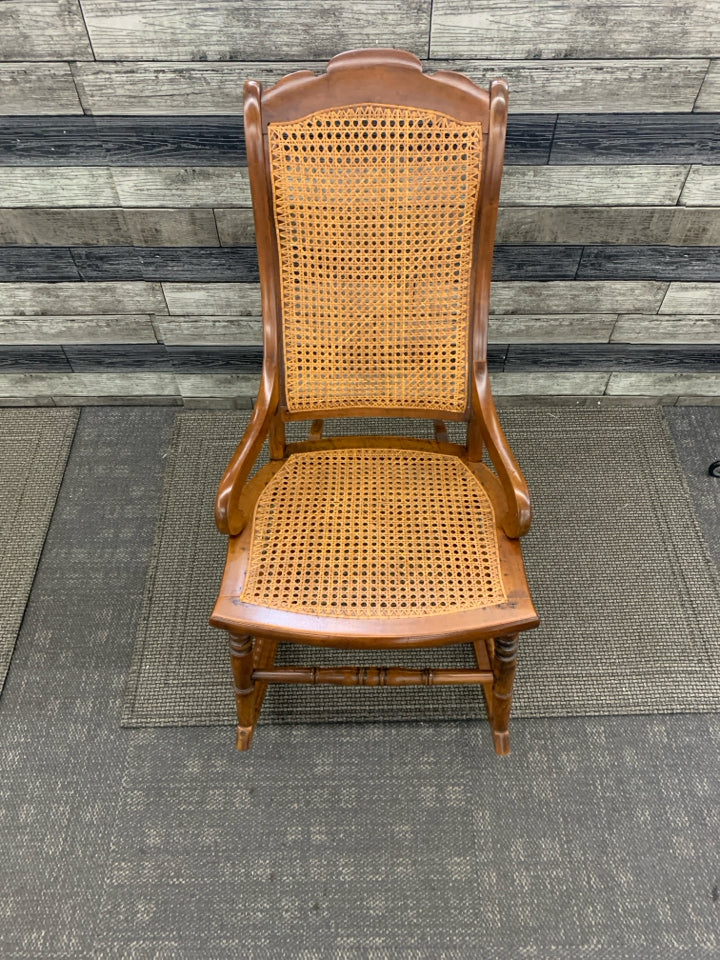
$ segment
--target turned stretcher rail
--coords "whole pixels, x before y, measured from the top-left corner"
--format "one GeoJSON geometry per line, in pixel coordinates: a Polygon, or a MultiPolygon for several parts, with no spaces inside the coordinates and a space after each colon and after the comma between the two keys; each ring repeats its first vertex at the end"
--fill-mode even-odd
{"type": "Polygon", "coordinates": [[[329,684],[356,686],[377,686],[436,685],[491,683],[493,679],[493,672],[474,669],[417,669],[398,667],[367,667],[353,666],[330,668],[289,666],[258,669],[253,670],[252,677],[253,681],[284,683],[329,684]]]}

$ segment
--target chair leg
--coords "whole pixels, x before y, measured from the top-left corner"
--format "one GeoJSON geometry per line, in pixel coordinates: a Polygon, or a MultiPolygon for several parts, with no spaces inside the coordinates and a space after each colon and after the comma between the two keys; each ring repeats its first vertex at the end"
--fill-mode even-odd
{"type": "Polygon", "coordinates": [[[256,723],[255,697],[256,691],[255,684],[252,678],[253,670],[253,638],[249,635],[229,633],[229,644],[235,692],[238,722],[237,731],[237,750],[246,750],[250,747],[256,723]]]}
{"type": "Polygon", "coordinates": [[[506,755],[510,753],[509,723],[512,701],[512,691],[517,660],[518,644],[518,635],[494,638],[492,666],[495,679],[492,688],[492,709],[490,719],[495,749],[498,755],[506,755]]]}

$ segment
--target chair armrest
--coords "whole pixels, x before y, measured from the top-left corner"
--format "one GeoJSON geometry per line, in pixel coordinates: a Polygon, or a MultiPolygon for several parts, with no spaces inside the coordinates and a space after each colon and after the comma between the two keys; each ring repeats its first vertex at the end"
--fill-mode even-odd
{"type": "Polygon", "coordinates": [[[529,531],[532,520],[532,511],[528,487],[523,474],[511,450],[499,420],[491,390],[486,362],[475,362],[473,366],[472,389],[472,408],[482,437],[498,476],[505,497],[507,508],[503,516],[499,518],[502,527],[507,536],[513,538],[521,537],[529,531]]]}
{"type": "Polygon", "coordinates": [[[215,521],[220,532],[232,536],[240,533],[250,518],[242,508],[241,499],[243,489],[268,434],[272,417],[277,408],[277,387],[273,376],[265,376],[265,370],[252,416],[241,441],[234,453],[219,485],[215,509],[215,521]]]}

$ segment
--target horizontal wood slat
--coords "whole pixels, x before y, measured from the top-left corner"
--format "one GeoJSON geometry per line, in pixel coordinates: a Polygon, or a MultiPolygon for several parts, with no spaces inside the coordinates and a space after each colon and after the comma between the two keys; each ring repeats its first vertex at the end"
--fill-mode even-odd
{"type": "Polygon", "coordinates": [[[238,3],[233,0],[217,0],[213,3],[193,0],[83,0],[83,10],[96,58],[100,60],[264,60],[270,50],[276,59],[296,58],[326,60],[340,51],[382,44],[426,55],[430,26],[430,0],[306,0],[301,10],[291,8],[282,0],[266,0],[262,3],[238,3]]]}
{"type": "Polygon", "coordinates": [[[85,27],[78,0],[4,0],[0,5],[0,60],[16,61],[73,60],[93,60],[93,54],[85,27]]]}
{"type": "Polygon", "coordinates": [[[51,115],[62,115],[84,114],[69,63],[60,62],[54,63],[26,63],[0,63],[0,116],[51,115]]]}
{"type": "MultiPolygon", "coordinates": [[[[136,244],[142,246],[212,246],[220,243],[212,209],[198,208],[182,208],[178,209],[113,207],[105,208],[3,208],[0,197],[0,244],[27,245],[119,245],[136,244]]],[[[253,216],[249,209],[227,211],[229,223],[235,224],[253,216]]],[[[254,229],[247,244],[254,244],[254,229]]]]}
{"type": "Polygon", "coordinates": [[[716,59],[711,62],[704,80],[701,87],[694,109],[697,111],[720,111],[720,60],[716,59]]]}
{"type": "Polygon", "coordinates": [[[629,343],[679,344],[685,343],[702,344],[720,344],[720,316],[711,317],[705,316],[677,316],[620,315],[613,329],[611,337],[612,342],[629,343]]]}
{"type": "Polygon", "coordinates": [[[469,4],[464,0],[434,0],[430,54],[434,58],[450,57],[555,58],[704,57],[716,55],[720,45],[720,19],[717,15],[716,0],[691,0],[679,6],[674,0],[658,0],[649,8],[645,0],[625,0],[623,4],[607,3],[598,4],[595,0],[580,0],[543,6],[542,12],[533,0],[485,0],[481,5],[469,4]]]}
{"type": "Polygon", "coordinates": [[[550,159],[551,163],[605,164],[610,163],[720,163],[720,117],[713,114],[674,114],[587,115],[559,116],[554,136],[550,159]]]}
{"type": "Polygon", "coordinates": [[[156,343],[157,339],[152,314],[133,316],[92,315],[83,317],[69,316],[45,317],[0,317],[0,345],[86,344],[91,343],[108,344],[127,343],[131,344],[156,343]]]}
{"type": "Polygon", "coordinates": [[[720,314],[720,282],[694,283],[672,282],[669,286],[658,312],[662,314],[703,314],[707,315],[720,314]]]}
{"type": "Polygon", "coordinates": [[[694,206],[701,206],[718,205],[720,201],[720,166],[693,166],[690,171],[678,202],[683,205],[694,206]]]}
{"type": "Polygon", "coordinates": [[[550,206],[555,205],[630,205],[634,206],[676,204],[688,173],[688,167],[680,165],[654,165],[651,170],[641,165],[606,165],[590,166],[572,165],[558,166],[510,166],[505,168],[501,192],[501,202],[506,205],[510,204],[550,206]]]}
{"type": "Polygon", "coordinates": [[[0,316],[55,315],[79,316],[152,313],[168,313],[160,283],[138,282],[70,282],[48,283],[36,282],[0,284],[0,316]]]}

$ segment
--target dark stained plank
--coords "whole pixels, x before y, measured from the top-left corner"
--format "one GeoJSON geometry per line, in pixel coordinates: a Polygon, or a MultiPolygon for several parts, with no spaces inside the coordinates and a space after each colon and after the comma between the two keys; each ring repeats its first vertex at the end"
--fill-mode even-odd
{"type": "Polygon", "coordinates": [[[622,3],[576,0],[540,5],[534,0],[485,0],[481,3],[470,3],[466,0],[434,0],[430,57],[537,59],[704,57],[716,55],[720,45],[720,19],[717,14],[717,0],[687,0],[683,5],[674,0],[656,0],[651,5],[645,0],[626,0],[622,3]]]}
{"type": "Polygon", "coordinates": [[[506,164],[531,164],[540,165],[549,163],[550,152],[556,119],[554,115],[515,115],[511,113],[508,119],[505,160],[506,164]]]}
{"type": "Polygon", "coordinates": [[[174,368],[184,373],[228,373],[259,372],[262,365],[263,350],[261,346],[247,345],[238,346],[226,345],[224,346],[201,346],[197,347],[177,346],[170,346],[166,348],[174,368]]]}
{"type": "Polygon", "coordinates": [[[0,347],[0,372],[4,373],[41,372],[53,372],[57,373],[70,372],[70,367],[61,347],[57,346],[4,346],[0,347]]]}
{"type": "Polygon", "coordinates": [[[665,346],[654,346],[620,343],[603,344],[577,344],[527,345],[513,344],[509,346],[504,369],[509,372],[523,368],[555,370],[578,369],[605,371],[628,368],[643,370],[654,370],[667,368],[693,370],[698,372],[717,371],[720,360],[720,346],[681,345],[665,346]]]}
{"type": "Polygon", "coordinates": [[[26,62],[0,64],[0,116],[29,115],[83,114],[83,110],[78,95],[69,63],[40,63],[26,62]]]}
{"type": "Polygon", "coordinates": [[[644,246],[606,245],[590,246],[584,247],[576,279],[647,279],[693,281],[710,281],[720,279],[720,246],[666,246],[662,245],[644,246]]]}
{"type": "Polygon", "coordinates": [[[119,247],[107,246],[103,247],[73,247],[72,253],[81,278],[85,280],[154,280],[211,282],[242,281],[258,281],[257,253],[255,247],[119,247]]]}
{"type": "Polygon", "coordinates": [[[69,248],[56,246],[0,246],[0,282],[41,280],[50,281],[72,281],[80,278],[69,248]]]}
{"type": "Polygon", "coordinates": [[[720,114],[641,114],[559,115],[549,163],[560,164],[646,163],[651,164],[686,163],[720,163],[720,114]]]}
{"type": "Polygon", "coordinates": [[[62,348],[72,371],[78,373],[101,372],[121,368],[129,370],[169,371],[173,368],[163,344],[135,344],[119,345],[115,344],[91,345],[82,345],[72,344],[62,348]]]}
{"type": "Polygon", "coordinates": [[[493,260],[493,280],[554,280],[571,279],[575,277],[582,250],[581,246],[544,245],[537,244],[517,245],[505,245],[497,244],[493,260]]]}
{"type": "Polygon", "coordinates": [[[4,0],[0,4],[0,60],[11,61],[93,60],[93,54],[84,24],[78,0],[4,0]]]}
{"type": "Polygon", "coordinates": [[[289,5],[286,0],[269,0],[239,3],[235,0],[182,0],[83,0],[83,10],[96,58],[100,60],[239,60],[294,59],[323,60],[343,50],[369,46],[399,47],[425,57],[429,41],[431,0],[307,0],[300,6],[289,5]]]}
{"type": "Polygon", "coordinates": [[[164,166],[245,164],[246,158],[242,120],[238,117],[122,117],[62,116],[46,117],[40,124],[34,116],[0,118],[0,165],[29,166],[92,166],[108,164],[115,166],[156,165],[164,166]]]}

